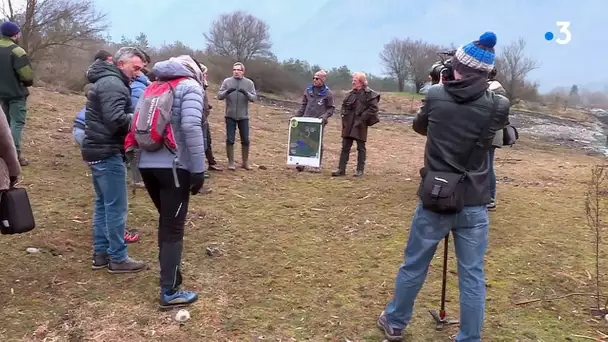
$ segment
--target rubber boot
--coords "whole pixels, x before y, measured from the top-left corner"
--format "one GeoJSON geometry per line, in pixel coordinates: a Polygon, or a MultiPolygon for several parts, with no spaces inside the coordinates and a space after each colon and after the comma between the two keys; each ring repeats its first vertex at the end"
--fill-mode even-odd
{"type": "Polygon", "coordinates": [[[355,175],[354,173],[354,177],[359,177],[363,176],[364,172],[365,165],[366,159],[366,152],[364,151],[358,151],[357,162],[357,169],[355,175]]]}
{"type": "Polygon", "coordinates": [[[242,168],[246,170],[250,170],[252,169],[249,165],[249,146],[241,145],[242,149],[242,168]]]}
{"type": "Polygon", "coordinates": [[[226,149],[228,161],[228,166],[227,168],[232,171],[235,171],[236,169],[234,161],[234,145],[228,144],[226,144],[226,149]]]}

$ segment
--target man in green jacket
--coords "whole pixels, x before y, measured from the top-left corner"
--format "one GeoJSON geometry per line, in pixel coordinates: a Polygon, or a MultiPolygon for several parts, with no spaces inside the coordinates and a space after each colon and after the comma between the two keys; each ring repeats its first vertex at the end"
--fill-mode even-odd
{"type": "Polygon", "coordinates": [[[0,102],[5,113],[10,126],[19,161],[22,166],[29,165],[28,161],[21,153],[21,144],[22,133],[26,120],[27,111],[26,100],[29,95],[28,87],[33,86],[34,73],[29,59],[25,50],[17,44],[21,35],[20,27],[14,22],[6,21],[0,25],[0,102]]]}

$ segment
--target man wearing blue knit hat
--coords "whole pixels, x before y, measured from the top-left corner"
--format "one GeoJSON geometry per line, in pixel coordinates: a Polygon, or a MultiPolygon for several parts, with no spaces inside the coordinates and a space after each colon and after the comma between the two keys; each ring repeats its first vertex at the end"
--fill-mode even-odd
{"type": "MultiPolygon", "coordinates": [[[[445,239],[452,232],[457,256],[460,297],[460,330],[455,337],[456,342],[481,342],[481,332],[484,320],[485,300],[484,257],[487,249],[489,222],[486,205],[490,202],[488,152],[496,131],[504,127],[509,115],[509,101],[488,89],[487,76],[494,67],[496,36],[493,32],[486,32],[477,40],[459,48],[447,67],[447,80],[429,88],[422,106],[413,123],[413,129],[418,133],[427,137],[423,167],[420,172],[422,178],[418,191],[419,201],[413,217],[405,252],[405,260],[398,270],[394,295],[376,321],[388,341],[403,341],[402,333],[412,318],[414,302],[426,277],[430,263],[440,241],[445,239]]],[[[443,311],[440,316],[444,319],[443,311]]]]}
{"type": "Polygon", "coordinates": [[[5,21],[0,26],[0,102],[8,120],[20,163],[23,167],[30,163],[21,155],[21,139],[27,113],[26,100],[29,95],[28,87],[33,86],[34,73],[25,50],[17,45],[21,34],[19,26],[15,22],[5,21]]]}

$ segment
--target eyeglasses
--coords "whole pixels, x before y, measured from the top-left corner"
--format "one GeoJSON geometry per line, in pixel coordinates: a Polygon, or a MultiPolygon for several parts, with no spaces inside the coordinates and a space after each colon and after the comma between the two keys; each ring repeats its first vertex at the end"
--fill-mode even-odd
{"type": "Polygon", "coordinates": [[[233,69],[233,71],[242,71],[242,69],[233,69]]]}
{"type": "Polygon", "coordinates": [[[321,78],[317,77],[313,77],[313,80],[318,80],[321,78]]]}

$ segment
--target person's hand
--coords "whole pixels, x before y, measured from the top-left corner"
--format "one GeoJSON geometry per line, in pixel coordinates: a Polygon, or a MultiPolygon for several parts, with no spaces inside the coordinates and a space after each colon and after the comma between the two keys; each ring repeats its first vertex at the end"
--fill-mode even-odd
{"type": "Polygon", "coordinates": [[[247,95],[247,92],[243,89],[242,88],[238,90],[239,92],[245,95],[247,95]]]}
{"type": "Polygon", "coordinates": [[[328,122],[329,121],[325,118],[322,118],[322,125],[325,126],[328,122]]]}
{"type": "Polygon", "coordinates": [[[235,91],[237,89],[235,88],[229,88],[227,91],[228,95],[229,94],[235,91]]]}
{"type": "Polygon", "coordinates": [[[9,188],[13,188],[16,184],[18,181],[18,176],[10,176],[9,179],[9,188]]]}
{"type": "Polygon", "coordinates": [[[208,106],[209,110],[213,109],[213,107],[210,103],[208,106]]]}
{"type": "Polygon", "coordinates": [[[202,188],[204,184],[204,172],[200,172],[202,173],[191,173],[190,176],[190,191],[192,195],[195,195],[199,193],[202,188]]]}

